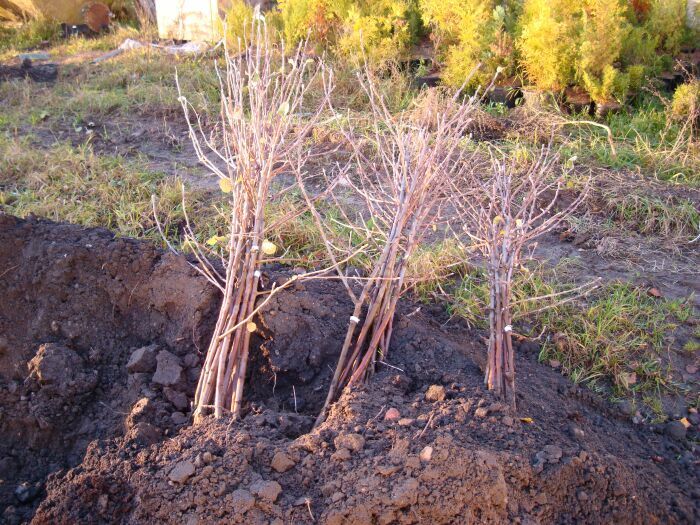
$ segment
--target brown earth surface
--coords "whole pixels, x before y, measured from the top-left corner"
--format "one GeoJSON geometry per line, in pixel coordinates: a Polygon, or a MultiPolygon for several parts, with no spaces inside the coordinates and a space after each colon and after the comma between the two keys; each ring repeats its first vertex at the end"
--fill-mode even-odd
{"type": "MultiPolygon", "coordinates": [[[[324,424],[310,432],[313,417],[322,402],[352,307],[340,284],[329,280],[308,281],[275,296],[259,318],[243,419],[237,423],[226,418],[190,425],[189,406],[218,305],[218,293],[180,257],[159,251],[150,244],[114,236],[105,230],[0,215],[0,520],[9,524],[28,522],[47,524],[104,523],[326,523],[330,524],[457,523],[696,523],[700,518],[696,424],[683,437],[667,426],[633,424],[627,415],[537,361],[538,347],[528,342],[518,348],[518,412],[512,412],[484,390],[479,364],[485,348],[479,335],[444,317],[441,307],[404,303],[397,315],[394,340],[371,383],[343,395],[324,424]]],[[[289,269],[267,268],[267,284],[289,277],[289,269]]]]}

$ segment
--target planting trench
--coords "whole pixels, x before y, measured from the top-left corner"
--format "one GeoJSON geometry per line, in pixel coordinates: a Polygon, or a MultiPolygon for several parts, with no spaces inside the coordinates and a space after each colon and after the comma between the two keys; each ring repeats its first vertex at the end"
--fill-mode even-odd
{"type": "MultiPolygon", "coordinates": [[[[320,428],[308,434],[314,415],[322,403],[352,308],[340,284],[330,281],[309,281],[277,295],[264,310],[255,342],[243,420],[209,420],[193,428],[186,415],[218,306],[218,293],[192,270],[183,258],[161,252],[149,244],[115,237],[109,231],[0,215],[0,519],[7,523],[332,523],[694,523],[700,518],[697,458],[690,442],[635,425],[604,402],[536,362],[537,349],[527,344],[518,349],[518,412],[512,413],[483,390],[479,361],[484,349],[479,336],[444,318],[438,307],[405,304],[399,309],[392,346],[372,383],[344,395],[320,428]]],[[[279,268],[266,270],[266,284],[289,275],[279,268]]]]}

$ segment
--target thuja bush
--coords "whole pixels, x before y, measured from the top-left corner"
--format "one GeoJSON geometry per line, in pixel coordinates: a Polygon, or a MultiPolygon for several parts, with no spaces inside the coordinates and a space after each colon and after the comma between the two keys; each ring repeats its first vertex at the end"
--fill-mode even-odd
{"type": "Polygon", "coordinates": [[[494,0],[421,0],[420,7],[424,23],[430,27],[432,32],[431,36],[439,59],[445,66],[443,74],[445,82],[450,85],[459,87],[470,77],[470,87],[488,84],[498,70],[503,72],[504,76],[511,76],[515,74],[516,58],[514,43],[514,36],[521,3],[513,0],[500,1],[494,0]]]}
{"type": "Polygon", "coordinates": [[[246,29],[250,30],[250,23],[254,15],[254,9],[244,0],[231,0],[227,3],[227,7],[223,14],[223,19],[219,20],[217,29],[220,35],[226,38],[228,45],[233,48],[237,47],[239,40],[244,40],[246,29]]]}
{"type": "Polygon", "coordinates": [[[358,65],[366,61],[371,64],[379,64],[388,60],[406,58],[408,50],[420,31],[420,18],[415,0],[367,0],[358,2],[345,2],[350,4],[344,15],[341,33],[337,45],[337,52],[346,59],[358,65]]]}
{"type": "Polygon", "coordinates": [[[421,23],[416,0],[280,0],[275,14],[285,40],[289,44],[295,44],[308,37],[317,49],[331,52],[356,65],[368,62],[373,66],[389,60],[404,58],[420,31],[421,23]]]}
{"type": "Polygon", "coordinates": [[[577,48],[577,37],[579,33],[580,18],[576,7],[579,3],[574,0],[525,0],[521,22],[521,34],[518,44],[522,57],[524,69],[530,81],[542,90],[558,91],[573,83],[575,79],[577,48]]]}
{"type": "Polygon", "coordinates": [[[670,112],[671,116],[674,120],[683,121],[687,120],[696,121],[700,121],[700,80],[693,80],[679,86],[674,93],[670,107],[670,112]]]}
{"type": "Polygon", "coordinates": [[[615,97],[622,97],[627,92],[629,85],[629,78],[614,66],[619,57],[621,48],[629,30],[629,25],[625,16],[626,7],[618,0],[586,0],[582,14],[579,53],[577,64],[577,73],[584,86],[594,100],[598,102],[603,102],[615,97]]]}
{"type": "Polygon", "coordinates": [[[658,49],[663,52],[670,54],[675,54],[679,52],[682,44],[689,37],[689,32],[685,25],[686,19],[686,0],[652,0],[648,19],[646,23],[650,34],[656,39],[658,49]]]}
{"type": "Polygon", "coordinates": [[[334,9],[334,4],[340,4],[340,1],[333,2],[329,0],[279,0],[277,12],[273,14],[276,18],[286,43],[290,45],[294,45],[308,37],[313,44],[320,48],[326,48],[334,40],[338,32],[341,19],[334,9]]]}

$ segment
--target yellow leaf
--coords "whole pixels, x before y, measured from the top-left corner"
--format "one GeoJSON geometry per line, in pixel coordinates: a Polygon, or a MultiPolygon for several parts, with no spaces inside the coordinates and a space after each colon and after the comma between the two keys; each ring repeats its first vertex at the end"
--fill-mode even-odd
{"type": "Polygon", "coordinates": [[[691,424],[687,418],[683,417],[680,421],[685,427],[686,428],[690,427],[691,425],[691,424]]]}
{"type": "Polygon", "coordinates": [[[251,321],[247,323],[246,328],[248,332],[252,333],[256,331],[257,327],[256,323],[251,321]]]}
{"type": "Polygon", "coordinates": [[[437,225],[435,224],[432,225],[432,229],[435,233],[437,230],[437,225]]]}
{"type": "Polygon", "coordinates": [[[211,236],[206,242],[206,244],[210,246],[214,246],[226,240],[226,237],[222,236],[211,236]]]}
{"type": "Polygon", "coordinates": [[[230,179],[228,178],[223,178],[219,180],[219,184],[220,188],[223,193],[229,193],[233,190],[233,186],[230,179]]]}
{"type": "Polygon", "coordinates": [[[277,250],[277,246],[275,244],[268,240],[264,240],[262,243],[262,250],[264,254],[269,255],[273,255],[275,254],[277,250]]]}
{"type": "Polygon", "coordinates": [[[520,418],[520,421],[527,424],[531,424],[534,422],[533,418],[527,417],[524,417],[520,418]]]}
{"type": "Polygon", "coordinates": [[[284,101],[280,106],[278,109],[277,113],[282,116],[287,116],[290,110],[290,105],[288,101],[284,101]]]}
{"type": "Polygon", "coordinates": [[[495,217],[494,216],[493,223],[494,226],[500,224],[498,223],[504,222],[504,220],[502,216],[499,215],[495,217]]]}
{"type": "Polygon", "coordinates": [[[516,219],[516,226],[517,228],[521,228],[523,226],[523,222],[522,219],[516,219]]]}

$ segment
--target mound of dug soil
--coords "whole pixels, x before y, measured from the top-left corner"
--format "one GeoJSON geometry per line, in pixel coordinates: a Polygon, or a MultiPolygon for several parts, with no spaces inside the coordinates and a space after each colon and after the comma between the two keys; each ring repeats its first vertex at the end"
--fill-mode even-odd
{"type": "MultiPolygon", "coordinates": [[[[393,523],[694,523],[700,518],[697,455],[688,438],[631,423],[627,417],[537,362],[533,349],[522,347],[518,356],[519,406],[516,414],[484,392],[479,362],[484,349],[477,336],[457,324],[445,324],[438,309],[405,304],[397,316],[393,343],[371,384],[344,394],[320,429],[308,431],[322,401],[352,308],[339,283],[311,280],[276,296],[258,321],[261,330],[254,345],[245,412],[242,421],[210,420],[193,427],[188,422],[189,403],[218,304],[218,294],[180,258],[164,254],[147,244],[115,238],[106,231],[0,216],[0,410],[0,513],[7,523],[266,523],[388,524],[393,523]]],[[[286,277],[281,270],[267,269],[269,281],[286,277]]]]}

